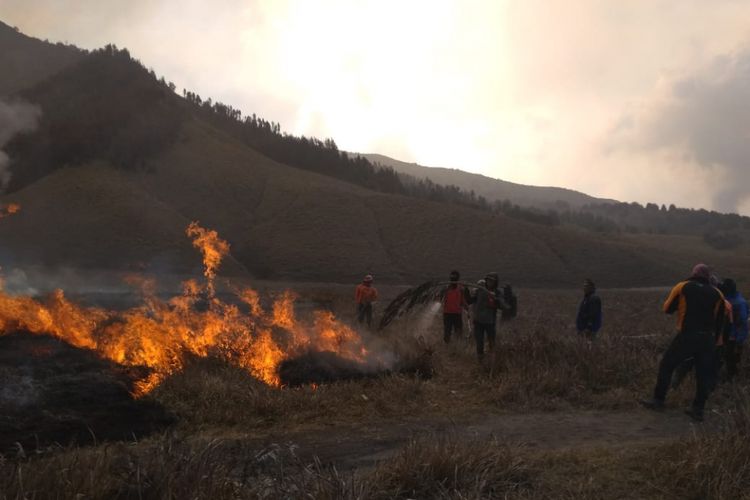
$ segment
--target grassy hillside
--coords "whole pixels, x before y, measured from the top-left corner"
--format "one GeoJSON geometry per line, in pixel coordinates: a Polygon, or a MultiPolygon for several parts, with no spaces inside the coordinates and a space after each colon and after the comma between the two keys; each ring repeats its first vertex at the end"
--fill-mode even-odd
{"type": "Polygon", "coordinates": [[[82,58],[85,54],[81,50],[71,46],[59,44],[55,45],[33,38],[24,35],[0,21],[0,68],[2,68],[2,77],[0,77],[0,97],[10,95],[40,82],[82,58]]]}

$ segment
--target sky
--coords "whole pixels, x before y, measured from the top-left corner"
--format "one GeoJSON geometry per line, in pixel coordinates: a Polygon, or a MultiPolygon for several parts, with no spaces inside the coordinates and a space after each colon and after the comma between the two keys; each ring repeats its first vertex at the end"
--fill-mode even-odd
{"type": "Polygon", "coordinates": [[[750,2],[739,0],[425,0],[223,0],[219,2],[188,0],[0,0],[0,20],[34,37],[71,43],[90,49],[110,43],[127,48],[149,68],[182,87],[278,123],[285,132],[334,139],[341,150],[379,154],[423,165],[455,168],[521,183],[567,187],[605,198],[750,213],[750,2]]]}

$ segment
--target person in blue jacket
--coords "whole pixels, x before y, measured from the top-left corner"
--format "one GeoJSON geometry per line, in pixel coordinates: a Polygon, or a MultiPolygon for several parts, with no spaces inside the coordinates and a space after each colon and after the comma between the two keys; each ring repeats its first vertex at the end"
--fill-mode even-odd
{"type": "Polygon", "coordinates": [[[748,337],[748,304],[746,300],[737,289],[736,283],[732,278],[728,278],[723,281],[721,288],[726,300],[729,301],[732,307],[732,322],[729,326],[728,337],[724,346],[725,360],[727,367],[727,378],[730,382],[738,375],[743,347],[748,337]]]}
{"type": "Polygon", "coordinates": [[[590,279],[585,279],[583,286],[584,296],[579,306],[576,321],[576,325],[579,335],[584,336],[590,340],[594,340],[602,325],[602,306],[600,298],[596,294],[596,288],[594,282],[590,279]]]}

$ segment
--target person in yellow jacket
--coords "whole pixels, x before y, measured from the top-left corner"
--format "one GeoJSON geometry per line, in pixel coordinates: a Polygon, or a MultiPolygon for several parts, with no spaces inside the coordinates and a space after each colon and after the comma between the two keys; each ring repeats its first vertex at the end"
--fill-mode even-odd
{"type": "Polygon", "coordinates": [[[377,290],[372,286],[373,280],[373,276],[369,274],[364,277],[362,282],[355,288],[355,299],[357,310],[357,320],[360,324],[366,322],[368,327],[371,327],[372,319],[372,303],[377,300],[378,296],[377,290]]]}
{"type": "Polygon", "coordinates": [[[656,385],[651,399],[642,400],[641,404],[650,409],[659,410],[663,408],[674,370],[687,359],[694,358],[696,374],[696,391],[693,403],[685,412],[696,421],[703,421],[704,407],[710,391],[715,365],[715,348],[717,338],[721,335],[726,309],[724,295],[710,283],[710,269],[704,264],[699,264],[694,267],[690,278],[677,284],[672,290],[663,306],[663,311],[668,314],[677,313],[677,334],[664,354],[659,365],[656,385]]]}

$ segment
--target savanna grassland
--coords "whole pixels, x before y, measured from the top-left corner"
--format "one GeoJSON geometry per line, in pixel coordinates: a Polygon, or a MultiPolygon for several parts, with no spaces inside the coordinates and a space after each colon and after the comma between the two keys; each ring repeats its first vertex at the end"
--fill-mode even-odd
{"type": "MultiPolygon", "coordinates": [[[[501,327],[494,362],[479,365],[470,340],[463,339],[444,345],[436,308],[428,308],[396,321],[385,331],[373,334],[372,348],[419,361],[423,374],[389,374],[316,386],[276,389],[219,360],[196,359],[146,396],[165,406],[177,419],[166,431],[138,441],[24,450],[3,459],[0,483],[3,498],[743,498],[750,492],[750,448],[747,377],[734,386],[721,385],[710,401],[706,424],[694,425],[679,410],[691,400],[692,378],[669,398],[669,408],[661,415],[638,409],[637,398],[649,395],[660,355],[672,333],[672,320],[658,312],[665,291],[602,290],[606,328],[594,344],[575,336],[573,322],[578,293],[564,291],[521,290],[519,318],[501,327]]],[[[353,320],[348,294],[310,289],[301,298],[325,303],[347,322],[353,320]]]]}

